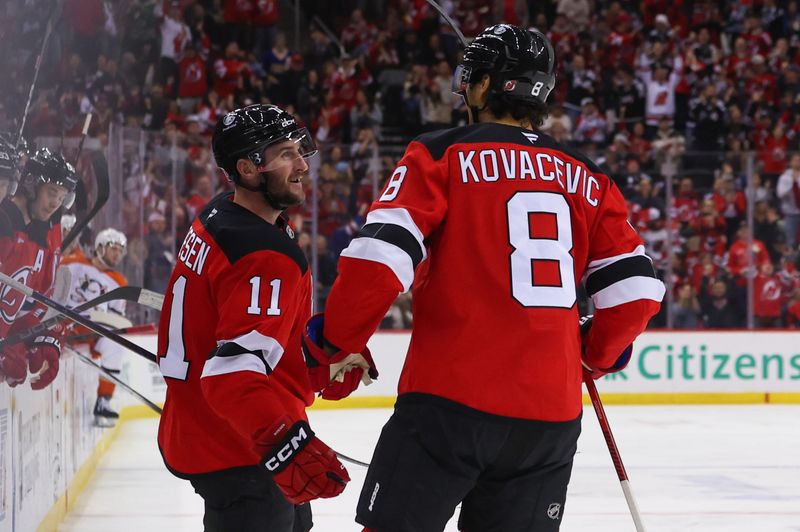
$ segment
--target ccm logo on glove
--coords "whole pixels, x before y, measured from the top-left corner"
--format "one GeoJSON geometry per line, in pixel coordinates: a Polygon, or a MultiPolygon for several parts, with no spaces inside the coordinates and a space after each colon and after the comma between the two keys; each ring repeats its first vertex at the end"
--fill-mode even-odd
{"type": "Polygon", "coordinates": [[[275,473],[283,470],[299,451],[307,445],[314,434],[309,425],[303,421],[299,421],[292,426],[289,433],[270,455],[265,456],[263,465],[271,472],[275,473]]]}

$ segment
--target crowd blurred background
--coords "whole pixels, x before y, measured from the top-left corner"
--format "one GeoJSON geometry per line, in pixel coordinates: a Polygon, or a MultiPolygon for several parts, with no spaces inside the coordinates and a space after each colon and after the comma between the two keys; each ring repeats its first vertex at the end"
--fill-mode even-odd
{"type": "MultiPolygon", "coordinates": [[[[461,51],[454,33],[423,0],[318,0],[66,0],[45,57],[24,134],[35,143],[74,152],[86,112],[94,117],[79,165],[91,196],[92,152],[106,155],[113,194],[98,223],[126,231],[131,245],[124,268],[132,283],[163,292],[172,268],[175,252],[192,218],[215,193],[230,186],[214,165],[209,138],[218,116],[252,102],[274,103],[301,117],[322,149],[311,170],[308,203],[290,212],[302,246],[313,259],[319,308],[335,278],[337,257],[364,221],[366,211],[410,140],[422,132],[466,123],[464,103],[450,92],[452,72],[461,51]]],[[[662,278],[669,284],[668,301],[650,326],[679,328],[800,327],[800,275],[797,270],[800,212],[800,12],[797,0],[638,0],[442,0],[441,4],[468,38],[499,21],[540,29],[549,35],[558,55],[558,84],[550,99],[551,113],[541,130],[591,156],[621,188],[629,203],[631,224],[640,232],[662,278]]],[[[25,101],[53,0],[7,0],[0,9],[0,130],[14,130],[25,101]]],[[[410,295],[402,295],[387,315],[383,327],[406,328],[412,324],[410,295]]]]}

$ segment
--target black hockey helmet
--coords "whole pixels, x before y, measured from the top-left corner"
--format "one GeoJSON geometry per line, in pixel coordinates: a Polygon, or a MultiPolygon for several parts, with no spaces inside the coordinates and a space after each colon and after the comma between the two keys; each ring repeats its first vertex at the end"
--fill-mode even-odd
{"type": "Polygon", "coordinates": [[[74,201],[78,178],[74,167],[64,159],[62,155],[52,152],[47,148],[40,148],[26,162],[21,181],[26,193],[31,200],[36,197],[36,190],[40,184],[52,183],[63,187],[68,191],[63,203],[64,208],[69,209],[74,201]]]}
{"type": "Polygon", "coordinates": [[[227,113],[218,120],[212,139],[212,150],[218,166],[236,183],[238,176],[235,163],[240,159],[247,158],[259,168],[268,163],[264,159],[264,150],[270,145],[287,140],[294,140],[298,145],[300,154],[304,159],[312,156],[318,152],[313,138],[306,128],[299,125],[294,116],[274,105],[254,104],[227,113]]]}
{"type": "Polygon", "coordinates": [[[18,153],[15,144],[11,139],[11,134],[0,133],[0,181],[4,180],[9,182],[7,191],[7,195],[11,196],[15,194],[19,180],[18,153]]]}
{"type": "Polygon", "coordinates": [[[469,84],[480,80],[483,74],[489,74],[491,78],[490,91],[513,99],[544,104],[555,85],[555,52],[548,38],[536,29],[527,30],[510,24],[498,24],[486,28],[465,48],[462,61],[456,68],[453,79],[453,92],[463,96],[469,84]]]}

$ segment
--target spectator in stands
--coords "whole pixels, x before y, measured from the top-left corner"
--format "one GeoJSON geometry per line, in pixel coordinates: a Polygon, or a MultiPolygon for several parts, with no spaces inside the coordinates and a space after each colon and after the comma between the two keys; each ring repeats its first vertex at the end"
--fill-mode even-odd
{"type": "Polygon", "coordinates": [[[200,213],[208,202],[213,198],[214,192],[211,179],[208,174],[203,174],[195,178],[193,190],[186,201],[188,219],[192,220],[200,213]]]}
{"type": "Polygon", "coordinates": [[[763,172],[765,178],[773,180],[777,178],[785,169],[788,149],[788,139],[785,134],[784,126],[779,123],[773,127],[771,134],[767,139],[759,153],[759,158],[762,164],[763,172]]]}
{"type": "Polygon", "coordinates": [[[672,303],[671,311],[673,315],[673,326],[677,329],[697,329],[701,321],[701,307],[699,301],[694,292],[694,288],[691,284],[688,283],[678,286],[676,298],[672,303]]]}
{"type": "Polygon", "coordinates": [[[576,55],[573,59],[572,64],[566,67],[568,88],[566,97],[565,106],[573,122],[577,121],[585,102],[590,101],[595,97],[596,87],[598,82],[596,74],[594,70],[586,67],[585,58],[581,55],[576,55]]]}
{"type": "Polygon", "coordinates": [[[764,200],[759,200],[755,202],[754,210],[753,233],[755,238],[764,243],[770,256],[770,260],[775,263],[779,263],[781,257],[777,250],[775,244],[781,234],[781,229],[778,222],[780,217],[776,209],[764,200]]]}
{"type": "Polygon", "coordinates": [[[574,135],[575,140],[580,143],[604,143],[607,133],[607,123],[605,119],[599,112],[596,104],[592,98],[586,97],[581,102],[582,111],[577,120],[574,135]]]}
{"type": "Polygon", "coordinates": [[[253,5],[251,21],[254,27],[254,43],[253,52],[257,58],[261,58],[266,50],[270,49],[277,39],[277,34],[276,25],[279,15],[279,4],[278,0],[251,0],[253,5]]]}
{"type": "Polygon", "coordinates": [[[193,113],[201,100],[207,94],[209,89],[206,71],[206,59],[197,52],[200,47],[198,43],[193,42],[187,47],[185,52],[178,63],[178,84],[177,93],[179,105],[182,113],[187,114],[193,113]]]}
{"type": "Polygon", "coordinates": [[[743,325],[737,316],[735,305],[735,301],[730,298],[728,294],[729,290],[728,284],[723,280],[717,280],[708,288],[708,279],[704,278],[702,282],[700,294],[699,298],[703,315],[703,321],[706,328],[717,329],[735,328],[743,325]]]}
{"type": "MultiPolygon", "coordinates": [[[[184,22],[179,0],[170,0],[168,11],[164,13],[161,23],[161,50],[158,74],[158,81],[164,86],[167,93],[170,97],[174,97],[177,93],[179,74],[178,63],[192,36],[189,28],[184,22]]],[[[160,4],[157,9],[161,8],[160,4]]]]}
{"type": "Polygon", "coordinates": [[[556,10],[558,14],[562,15],[571,22],[576,32],[585,29],[589,22],[592,8],[589,0],[558,0],[556,10]]]}
{"type": "MultiPolygon", "coordinates": [[[[671,66],[661,61],[655,62],[643,69],[641,75],[646,87],[646,122],[650,132],[650,137],[654,134],[659,122],[663,118],[669,119],[671,124],[674,120],[676,108],[675,103],[675,95],[677,86],[681,79],[681,74],[683,67],[683,61],[680,55],[676,55],[671,66]]],[[[654,49],[659,49],[659,43],[655,43],[654,49]]]]}
{"type": "Polygon", "coordinates": [[[759,273],[755,276],[754,283],[754,315],[757,321],[757,326],[763,328],[772,328],[779,327],[781,318],[782,305],[784,301],[784,295],[782,291],[782,285],[780,277],[774,271],[774,267],[771,261],[766,261],[759,266],[759,273]]]}
{"type": "Polygon", "coordinates": [[[144,268],[144,287],[160,293],[165,292],[174,262],[173,245],[167,226],[166,217],[158,211],[153,211],[148,218],[148,233],[145,238],[146,250],[146,258],[144,268]]]}
{"type": "Polygon", "coordinates": [[[550,112],[540,128],[540,130],[554,137],[559,142],[566,143],[572,139],[572,121],[562,105],[554,105],[550,110],[550,112]]]}
{"type": "Polygon", "coordinates": [[[800,154],[792,154],[790,161],[789,168],[784,171],[779,177],[776,188],[776,193],[781,203],[781,209],[784,219],[784,226],[787,244],[791,247],[795,246],[797,242],[798,231],[800,228],[800,154]]]}
{"type": "Polygon", "coordinates": [[[251,72],[250,68],[245,56],[240,49],[236,41],[230,41],[225,48],[225,55],[214,62],[214,80],[213,84],[214,90],[219,96],[223,100],[229,96],[234,95],[236,91],[244,88],[245,78],[250,76],[251,72]]]}
{"type": "Polygon", "coordinates": [[[800,328],[800,291],[796,291],[791,297],[787,305],[787,310],[786,314],[787,318],[787,327],[795,329],[800,328]]]}
{"type": "Polygon", "coordinates": [[[750,230],[746,222],[742,222],[736,234],[736,241],[730,246],[726,268],[736,283],[740,286],[746,285],[746,276],[749,274],[754,274],[764,263],[771,262],[766,247],[762,241],[752,238],[752,248],[748,249],[748,240],[750,236],[750,230]]]}

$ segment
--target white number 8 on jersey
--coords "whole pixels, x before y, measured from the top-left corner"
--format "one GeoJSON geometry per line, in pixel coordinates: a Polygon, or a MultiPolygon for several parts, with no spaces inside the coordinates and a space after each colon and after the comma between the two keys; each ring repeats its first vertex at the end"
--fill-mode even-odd
{"type": "Polygon", "coordinates": [[[507,203],[509,241],[514,250],[510,255],[512,296],[525,307],[547,307],[570,308],[576,303],[574,261],[571,252],[573,245],[570,208],[565,198],[561,194],[544,192],[516,192],[507,203]],[[556,232],[555,238],[531,238],[530,215],[533,213],[555,214],[556,232]],[[557,262],[560,276],[560,286],[536,285],[534,278],[534,261],[557,262]]]}

